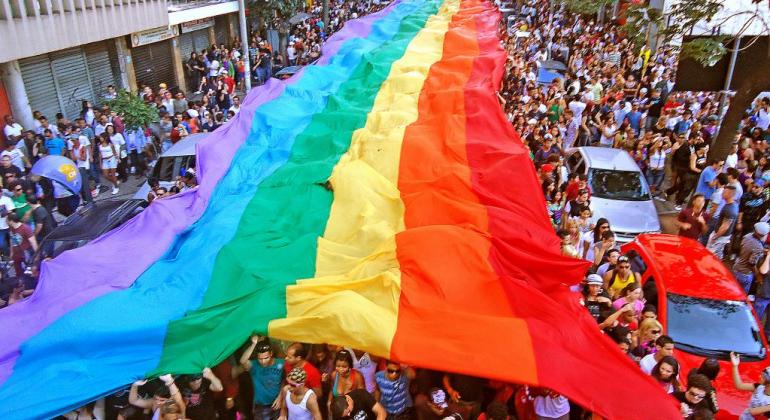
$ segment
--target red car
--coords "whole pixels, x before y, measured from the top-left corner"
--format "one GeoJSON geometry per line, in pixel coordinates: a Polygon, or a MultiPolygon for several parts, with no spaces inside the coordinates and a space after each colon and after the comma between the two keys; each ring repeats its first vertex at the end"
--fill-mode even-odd
{"type": "Polygon", "coordinates": [[[698,242],[680,236],[661,234],[641,234],[633,241],[623,246],[622,251],[631,261],[633,270],[641,273],[645,299],[658,308],[658,319],[664,327],[664,333],[672,337],[676,344],[675,358],[680,362],[680,378],[685,380],[689,370],[699,367],[704,358],[713,357],[720,361],[720,372],[715,382],[719,411],[717,419],[737,418],[747,407],[751,396],[749,392],[737,390],[733,383],[729,352],[734,351],[741,356],[740,372],[744,382],[752,383],[759,382],[762,369],[769,365],[767,342],[747,295],[724,264],[698,242]]]}

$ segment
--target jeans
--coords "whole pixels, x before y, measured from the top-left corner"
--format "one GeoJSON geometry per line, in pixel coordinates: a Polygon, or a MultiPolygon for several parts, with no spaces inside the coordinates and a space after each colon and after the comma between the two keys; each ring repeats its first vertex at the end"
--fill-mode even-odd
{"type": "Polygon", "coordinates": [[[272,409],[271,405],[255,405],[254,410],[254,416],[255,420],[274,420],[278,418],[279,412],[272,409]]]}
{"type": "Polygon", "coordinates": [[[10,250],[9,245],[8,239],[9,229],[0,229],[0,250],[3,254],[8,255],[10,250]]]}
{"type": "Polygon", "coordinates": [[[665,175],[665,170],[663,169],[655,170],[650,168],[647,172],[647,178],[648,184],[652,187],[654,186],[658,190],[659,190],[663,182],[665,175]]]}
{"type": "Polygon", "coordinates": [[[736,279],[741,285],[747,294],[749,292],[753,279],[753,273],[746,274],[735,271],[733,271],[733,274],[736,279]]]}
{"type": "MultiPolygon", "coordinates": [[[[770,303],[770,298],[756,297],[754,303],[754,308],[756,312],[759,322],[762,323],[762,319],[766,312],[767,307],[770,303]]],[[[770,328],[768,328],[770,325],[770,314],[768,314],[768,318],[764,321],[763,326],[764,331],[769,332],[770,328]]]]}
{"type": "Polygon", "coordinates": [[[91,178],[91,173],[90,169],[82,168],[84,167],[79,167],[78,169],[80,173],[81,177],[81,196],[85,202],[93,202],[93,198],[91,194],[90,182],[91,178]]]}

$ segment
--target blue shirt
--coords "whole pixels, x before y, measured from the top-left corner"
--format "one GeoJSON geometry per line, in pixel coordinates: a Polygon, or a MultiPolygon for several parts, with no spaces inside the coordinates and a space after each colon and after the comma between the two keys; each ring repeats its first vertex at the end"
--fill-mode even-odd
{"type": "Polygon", "coordinates": [[[640,123],[642,115],[642,113],[638,111],[632,111],[625,115],[628,118],[631,128],[638,131],[640,128],[640,123]]]}
{"type": "Polygon", "coordinates": [[[376,384],[381,393],[380,403],[389,415],[395,415],[403,413],[407,408],[412,406],[412,401],[409,392],[409,381],[404,371],[395,381],[389,380],[386,376],[387,370],[376,372],[375,377],[376,384]]]}
{"type": "Polygon", "coordinates": [[[264,367],[257,361],[252,361],[250,373],[254,387],[254,403],[260,405],[271,405],[279,394],[284,368],[284,360],[276,357],[272,366],[264,367]]]}
{"type": "Polygon", "coordinates": [[[708,200],[714,192],[716,188],[709,185],[713,180],[717,177],[718,173],[712,166],[706,166],[701,173],[696,189],[696,193],[703,194],[706,199],[708,200]]]}
{"type": "Polygon", "coordinates": [[[58,137],[53,137],[45,140],[45,146],[48,151],[49,155],[62,155],[65,147],[66,147],[64,140],[58,137]]]}

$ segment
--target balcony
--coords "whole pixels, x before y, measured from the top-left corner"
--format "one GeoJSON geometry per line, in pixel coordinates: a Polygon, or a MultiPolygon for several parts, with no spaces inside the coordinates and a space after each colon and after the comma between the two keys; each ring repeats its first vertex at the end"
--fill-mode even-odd
{"type": "Polygon", "coordinates": [[[73,47],[89,43],[121,36],[140,31],[169,25],[167,0],[0,0],[0,39],[4,40],[5,47],[0,50],[0,63],[73,47]]]}

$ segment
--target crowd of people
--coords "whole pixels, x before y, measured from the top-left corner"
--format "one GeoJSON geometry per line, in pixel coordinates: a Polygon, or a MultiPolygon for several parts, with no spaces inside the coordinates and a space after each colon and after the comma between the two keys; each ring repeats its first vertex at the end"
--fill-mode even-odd
{"type": "MultiPolygon", "coordinates": [[[[31,257],[44,237],[56,227],[58,218],[67,217],[102,194],[117,195],[130,176],[141,178],[146,177],[161,154],[189,135],[215,131],[240,111],[241,99],[236,90],[243,91],[245,74],[240,40],[234,39],[231,45],[215,45],[193,54],[185,64],[192,92],[187,93],[161,82],[157,87],[142,85],[137,95],[157,112],[157,121],[143,127],[127,127],[123,116],[109,105],[120,94],[113,85],[108,86],[101,96],[99,105],[85,100],[77,118],[69,119],[59,112],[53,120],[38,111],[33,112],[33,127],[24,127],[10,115],[4,117],[4,138],[6,147],[0,158],[0,267],[5,267],[2,276],[5,281],[0,286],[0,307],[15,303],[31,294],[35,285],[31,257]],[[38,160],[48,155],[69,157],[76,164],[82,180],[82,190],[76,195],[62,184],[44,177],[33,176],[28,172],[38,160]],[[6,280],[20,277],[26,271],[25,280],[9,285],[6,280]],[[11,221],[10,213],[18,216],[21,223],[18,227],[11,221]]],[[[310,64],[320,56],[322,43],[333,33],[339,30],[346,21],[382,9],[388,2],[358,0],[332,3],[328,30],[324,28],[320,6],[311,7],[309,17],[293,26],[275,21],[274,26],[288,25],[286,56],[274,50],[257,32],[251,34],[249,52],[253,70],[252,77],[257,85],[265,83],[275,72],[287,66],[310,64]]],[[[148,201],[169,197],[198,185],[194,166],[177,176],[174,186],[166,187],[153,183],[148,201]]]]}
{"type": "MultiPolygon", "coordinates": [[[[770,214],[770,165],[766,151],[770,122],[770,99],[758,99],[746,113],[729,155],[722,160],[708,157],[721,120],[718,94],[705,92],[674,92],[678,50],[666,45],[641,51],[623,37],[616,22],[603,22],[550,6],[546,0],[530,0],[517,10],[511,23],[502,21],[501,36],[509,57],[499,97],[504,111],[529,151],[541,180],[547,209],[566,255],[589,260],[591,267],[581,287],[581,301],[602,330],[667,392],[680,401],[683,418],[712,419],[719,407],[713,383],[720,369],[717,359],[706,359],[699,368],[683,373],[673,353],[675,341],[664,333],[653,302],[647,302],[633,255],[623,255],[612,229],[612,221],[595,211],[591,204],[592,187],[584,173],[571,173],[564,164],[565,151],[576,146],[595,146],[625,150],[640,167],[656,200],[669,201],[676,210],[678,234],[700,241],[730,268],[751,298],[761,320],[770,301],[770,254],[766,253],[770,214]],[[554,60],[565,68],[553,81],[540,81],[541,69],[554,60]]],[[[469,376],[422,369],[336,345],[291,343],[255,336],[219,365],[195,374],[138,381],[103,400],[104,419],[299,419],[458,420],[526,418],[549,419],[582,418],[583,410],[552,390],[502,383],[469,376]]],[[[55,122],[36,114],[35,127],[23,127],[6,116],[7,149],[0,156],[0,171],[4,193],[0,202],[0,243],[21,271],[24,258],[55,225],[53,210],[65,215],[103,191],[98,186],[108,183],[114,195],[129,175],[143,176],[160,153],[189,134],[215,130],[240,111],[239,91],[246,76],[261,84],[283,67],[309,64],[319,57],[324,40],[348,20],[382,8],[386,2],[333,1],[328,28],[323,25],[320,6],[308,9],[312,17],[292,27],[278,22],[274,26],[289,37],[285,56],[276,51],[257,33],[248,39],[253,74],[246,74],[239,40],[193,53],[185,65],[192,92],[174,92],[165,84],[142,87],[140,97],[157,108],[159,123],[139,130],[126,128],[117,112],[85,102],[81,117],[71,122],[58,114],[55,122]],[[25,176],[32,163],[46,154],[66,155],[76,162],[86,185],[79,197],[53,182],[25,176]]],[[[754,392],[745,416],[769,413],[770,373],[757,384],[743,383],[738,373],[740,357],[733,355],[735,387],[754,392]]],[[[160,199],[195,185],[194,170],[171,190],[156,187],[147,199],[160,199]]],[[[97,418],[93,403],[65,416],[69,418],[97,418]]],[[[11,299],[16,302],[31,290],[20,286],[11,299]]],[[[111,86],[105,96],[108,100],[117,94],[111,86]]]]}
{"type": "MultiPolygon", "coordinates": [[[[723,115],[718,94],[706,92],[675,92],[674,87],[678,57],[676,49],[663,44],[654,51],[636,48],[622,34],[615,22],[600,23],[589,17],[558,10],[550,15],[548,2],[528,2],[504,31],[505,43],[509,56],[499,101],[528,150],[541,178],[547,209],[561,241],[564,254],[587,260],[592,265],[582,285],[582,301],[601,329],[665,389],[680,401],[684,418],[712,418],[718,409],[713,383],[720,368],[716,359],[706,359],[698,369],[680,374],[678,361],[673,357],[674,341],[663,333],[654,300],[646,301],[639,268],[633,255],[623,255],[609,218],[592,208],[592,183],[585,173],[573,172],[565,165],[565,152],[574,147],[591,146],[625,150],[645,175],[650,194],[660,201],[669,201],[677,215],[675,224],[679,235],[699,241],[729,267],[754,304],[758,317],[764,320],[770,296],[767,279],[770,267],[767,249],[770,167],[766,153],[766,141],[770,136],[770,98],[759,98],[745,113],[728,156],[723,159],[709,156],[709,149],[716,138],[723,115]],[[553,75],[553,60],[563,64],[564,70],[547,81],[542,73],[553,75]]],[[[770,407],[762,407],[764,387],[741,385],[739,376],[735,387],[754,391],[751,414],[767,414],[770,407]]],[[[738,356],[732,358],[737,370],[738,356]]]]}

